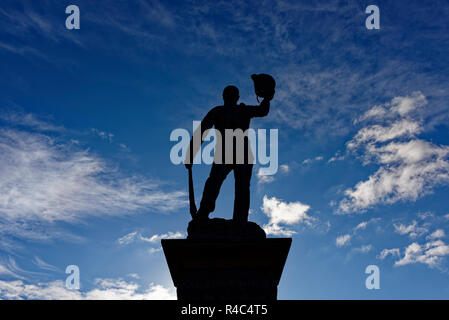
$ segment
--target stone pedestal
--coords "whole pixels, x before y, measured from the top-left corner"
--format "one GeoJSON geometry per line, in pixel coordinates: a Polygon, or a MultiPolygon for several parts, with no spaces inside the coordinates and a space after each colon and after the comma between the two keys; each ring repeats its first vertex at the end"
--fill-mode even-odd
{"type": "Polygon", "coordinates": [[[268,238],[266,239],[242,240],[182,239],[162,240],[162,246],[177,293],[178,300],[189,301],[208,301],[212,302],[221,301],[254,300],[273,301],[277,299],[277,289],[291,244],[292,238],[268,238]]]}

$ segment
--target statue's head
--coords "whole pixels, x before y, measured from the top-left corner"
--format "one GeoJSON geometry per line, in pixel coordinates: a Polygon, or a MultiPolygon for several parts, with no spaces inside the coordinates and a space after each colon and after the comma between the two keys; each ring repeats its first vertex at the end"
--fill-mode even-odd
{"type": "Polygon", "coordinates": [[[238,100],[239,100],[239,91],[237,87],[232,85],[225,87],[223,91],[223,96],[224,104],[227,105],[236,105],[238,100]]]}

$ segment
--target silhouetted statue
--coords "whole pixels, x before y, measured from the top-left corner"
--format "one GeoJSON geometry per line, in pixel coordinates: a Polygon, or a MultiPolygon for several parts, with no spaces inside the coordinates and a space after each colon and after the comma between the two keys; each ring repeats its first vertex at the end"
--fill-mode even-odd
{"type": "Polygon", "coordinates": [[[240,140],[227,136],[226,131],[244,131],[248,129],[252,118],[265,116],[269,113],[270,101],[274,97],[275,80],[270,76],[265,74],[251,75],[254,81],[256,96],[264,98],[259,106],[246,106],[238,103],[240,91],[234,86],[227,86],[223,92],[224,105],[213,108],[202,121],[200,127],[196,129],[187,153],[186,166],[189,172],[189,189],[190,211],[193,219],[189,222],[187,239],[162,239],[161,243],[177,293],[178,300],[183,301],[219,302],[240,301],[264,301],[271,302],[277,299],[278,286],[291,244],[292,238],[267,238],[263,229],[255,223],[247,221],[250,201],[250,182],[253,164],[253,159],[247,136],[239,135],[240,140]],[[200,148],[206,131],[215,126],[216,144],[212,169],[205,185],[200,207],[197,213],[193,191],[192,164],[194,156],[200,148]],[[235,177],[235,198],[233,220],[219,218],[208,219],[209,214],[215,209],[215,202],[223,182],[232,170],[235,177]]]}
{"type": "MultiPolygon", "coordinates": [[[[240,97],[238,88],[234,86],[227,86],[223,91],[224,105],[216,107],[209,111],[202,121],[200,126],[194,133],[187,153],[185,165],[191,174],[192,161],[201,146],[205,132],[215,126],[215,133],[221,137],[216,140],[214,159],[210,174],[205,184],[202,198],[198,212],[194,215],[195,208],[191,212],[194,220],[207,220],[209,215],[215,208],[215,203],[222,184],[229,173],[233,170],[235,181],[235,195],[233,217],[235,223],[243,224],[247,222],[250,205],[250,183],[254,159],[246,132],[249,127],[252,118],[265,116],[269,113],[270,101],[273,97],[275,84],[274,79],[267,74],[251,75],[254,82],[256,95],[264,98],[259,106],[249,106],[242,104],[237,104],[240,97]],[[229,135],[230,131],[243,133],[241,140],[234,135],[229,135]],[[198,138],[195,144],[195,137],[198,138]]],[[[191,206],[193,201],[193,186],[189,189],[191,196],[191,206]]]]}

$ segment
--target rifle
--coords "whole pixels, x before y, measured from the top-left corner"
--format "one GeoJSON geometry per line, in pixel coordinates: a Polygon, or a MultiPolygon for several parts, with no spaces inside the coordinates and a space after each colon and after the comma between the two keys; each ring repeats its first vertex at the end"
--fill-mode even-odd
{"type": "Polygon", "coordinates": [[[188,169],[189,188],[189,197],[190,209],[190,213],[192,217],[192,219],[194,218],[197,212],[196,204],[195,203],[194,190],[192,172],[192,167],[191,165],[188,169]]]}

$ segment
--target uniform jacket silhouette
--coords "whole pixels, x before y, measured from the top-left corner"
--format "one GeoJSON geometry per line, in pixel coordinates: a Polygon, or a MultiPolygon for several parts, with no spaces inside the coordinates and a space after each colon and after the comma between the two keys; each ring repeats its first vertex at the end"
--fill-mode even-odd
{"type": "Polygon", "coordinates": [[[202,121],[200,127],[195,132],[189,147],[186,158],[186,167],[190,168],[194,158],[203,141],[200,137],[205,137],[204,133],[213,127],[220,133],[221,141],[218,139],[215,149],[214,162],[211,169],[210,174],[205,184],[200,207],[195,217],[199,219],[206,219],[215,208],[215,203],[219,193],[222,184],[229,173],[233,170],[235,181],[235,195],[233,217],[234,222],[248,222],[248,213],[250,205],[250,183],[254,159],[248,139],[247,135],[244,135],[243,144],[243,149],[237,138],[232,137],[229,139],[226,128],[235,131],[239,129],[244,133],[249,128],[251,119],[255,117],[264,117],[269,113],[270,101],[272,97],[263,99],[259,106],[249,106],[242,104],[237,104],[239,97],[239,92],[236,86],[227,86],[223,92],[224,105],[215,107],[209,111],[202,121]],[[196,135],[201,143],[193,143],[196,135]]]}

